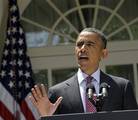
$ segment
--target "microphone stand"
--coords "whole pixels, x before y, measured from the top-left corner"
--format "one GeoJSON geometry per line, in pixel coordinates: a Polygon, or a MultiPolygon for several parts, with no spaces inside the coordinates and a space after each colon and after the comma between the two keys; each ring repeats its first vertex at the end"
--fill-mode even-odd
{"type": "Polygon", "coordinates": [[[89,98],[90,102],[96,107],[97,112],[103,111],[102,110],[102,109],[104,102],[104,98],[102,94],[96,95],[95,93],[94,95],[96,98],[96,100],[93,100],[93,98],[89,98]]]}
{"type": "Polygon", "coordinates": [[[102,111],[102,109],[105,99],[108,95],[108,90],[110,87],[111,86],[106,83],[102,83],[100,86],[100,92],[101,90],[100,94],[97,95],[96,104],[97,105],[95,105],[98,112],[101,111],[102,111]]]}
{"type": "Polygon", "coordinates": [[[101,95],[97,95],[95,107],[96,107],[97,111],[98,112],[102,111],[102,109],[104,101],[104,97],[101,95]]]}
{"type": "MultiPolygon", "coordinates": [[[[92,104],[96,107],[97,112],[102,111],[102,109],[105,99],[108,95],[108,94],[107,90],[111,87],[106,83],[102,83],[100,87],[100,91],[102,91],[98,94],[92,94],[92,95],[89,99],[92,104]],[[94,101],[93,98],[94,97],[96,97],[96,98],[94,101]],[[92,97],[92,96],[93,96],[93,97],[92,97]]],[[[90,88],[94,91],[91,92],[95,92],[95,90],[93,86],[90,88]]]]}

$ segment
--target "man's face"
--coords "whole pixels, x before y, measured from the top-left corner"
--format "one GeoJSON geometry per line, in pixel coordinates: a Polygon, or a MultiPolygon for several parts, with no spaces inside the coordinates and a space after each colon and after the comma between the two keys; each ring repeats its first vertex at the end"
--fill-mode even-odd
{"type": "Polygon", "coordinates": [[[99,66],[99,63],[102,57],[105,57],[107,54],[107,49],[105,49],[103,48],[103,44],[101,39],[99,35],[95,33],[89,32],[82,32],[78,37],[78,38],[76,42],[75,52],[77,59],[78,64],[82,71],[86,73],[87,74],[91,74],[97,70],[99,66]]]}

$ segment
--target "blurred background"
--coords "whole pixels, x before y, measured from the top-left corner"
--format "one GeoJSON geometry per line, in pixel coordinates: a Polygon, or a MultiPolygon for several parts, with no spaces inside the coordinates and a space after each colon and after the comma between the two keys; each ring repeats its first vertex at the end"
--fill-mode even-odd
{"type": "MultiPolygon", "coordinates": [[[[108,58],[102,61],[101,68],[104,72],[115,75],[123,77],[130,80],[132,82],[137,100],[138,102],[138,11],[138,0],[18,0],[21,18],[21,22],[25,30],[28,49],[28,53],[31,59],[33,71],[34,73],[33,77],[37,83],[45,83],[49,87],[62,81],[73,75],[77,69],[77,65],[75,60],[74,51],[74,47],[77,35],[83,28],[88,27],[95,27],[99,29],[104,32],[108,39],[108,44],[109,54],[108,58]]],[[[8,10],[7,12],[8,0],[0,0],[0,61],[1,59],[3,45],[6,35],[7,16],[8,10]]]]}

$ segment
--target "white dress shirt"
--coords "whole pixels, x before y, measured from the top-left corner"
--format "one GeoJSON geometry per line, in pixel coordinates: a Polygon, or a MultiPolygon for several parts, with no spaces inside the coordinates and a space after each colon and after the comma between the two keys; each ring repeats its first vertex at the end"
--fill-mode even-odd
{"type": "MultiPolygon", "coordinates": [[[[84,109],[85,113],[86,111],[86,106],[85,102],[86,92],[86,83],[85,79],[86,79],[88,75],[81,71],[81,69],[78,69],[77,75],[78,79],[79,86],[80,90],[81,97],[84,109]]],[[[96,94],[99,94],[99,90],[100,78],[100,69],[98,68],[96,72],[94,72],[91,76],[96,80],[92,81],[92,84],[94,85],[96,92],[96,94]]]]}

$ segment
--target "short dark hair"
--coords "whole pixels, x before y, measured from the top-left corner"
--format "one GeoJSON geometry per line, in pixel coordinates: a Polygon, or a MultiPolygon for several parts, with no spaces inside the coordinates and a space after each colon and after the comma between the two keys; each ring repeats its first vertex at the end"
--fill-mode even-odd
{"type": "Polygon", "coordinates": [[[106,48],[107,44],[107,39],[104,33],[99,30],[95,28],[85,28],[79,33],[84,32],[92,32],[98,34],[100,36],[103,43],[104,50],[106,48]]]}

